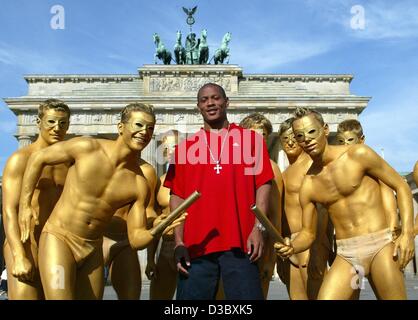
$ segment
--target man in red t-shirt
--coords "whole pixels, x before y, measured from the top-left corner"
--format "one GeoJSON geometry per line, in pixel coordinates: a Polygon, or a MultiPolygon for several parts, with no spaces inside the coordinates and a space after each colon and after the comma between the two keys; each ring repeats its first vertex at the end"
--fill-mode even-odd
{"type": "Polygon", "coordinates": [[[260,258],[264,244],[261,226],[249,208],[255,203],[262,211],[267,212],[273,174],[266,145],[261,135],[228,122],[226,111],[229,101],[222,87],[211,82],[199,88],[197,105],[203,117],[204,127],[198,132],[182,142],[176,149],[174,162],[170,165],[164,185],[171,189],[170,206],[172,212],[196,189],[203,196],[188,209],[188,217],[184,223],[175,229],[175,257],[179,274],[177,289],[177,300],[194,299],[214,299],[220,277],[223,283],[226,299],[263,299],[256,260],[260,258]]]}

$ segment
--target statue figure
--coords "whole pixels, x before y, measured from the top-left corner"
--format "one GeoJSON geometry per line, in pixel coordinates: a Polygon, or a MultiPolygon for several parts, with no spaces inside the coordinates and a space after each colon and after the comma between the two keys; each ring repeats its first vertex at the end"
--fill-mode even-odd
{"type": "Polygon", "coordinates": [[[155,45],[156,45],[156,50],[154,56],[154,61],[156,65],[157,63],[157,59],[159,59],[163,61],[163,63],[167,65],[170,64],[172,59],[171,52],[166,49],[164,45],[160,39],[159,35],[156,33],[154,33],[153,37],[155,45]]]}
{"type": "Polygon", "coordinates": [[[186,62],[186,51],[184,47],[182,46],[181,42],[182,38],[182,34],[181,31],[177,31],[176,36],[176,45],[175,43],[174,50],[175,60],[177,64],[185,64],[186,62]]]}
{"type": "Polygon", "coordinates": [[[185,48],[186,46],[186,64],[198,64],[199,60],[199,42],[196,38],[196,34],[192,32],[191,34],[190,32],[186,38],[185,48]]]}
{"type": "MultiPolygon", "coordinates": [[[[141,151],[146,145],[149,138],[153,134],[155,123],[155,115],[153,106],[139,103],[133,103],[126,106],[121,113],[121,119],[117,126],[118,136],[115,140],[95,139],[88,137],[79,137],[60,142],[38,151],[30,158],[23,178],[19,206],[19,226],[22,243],[28,242],[32,224],[38,224],[40,216],[31,210],[32,197],[43,169],[49,166],[64,163],[73,163],[68,171],[61,196],[51,213],[40,235],[39,255],[39,267],[46,299],[102,299],[104,288],[102,243],[104,234],[116,210],[129,206],[126,224],[129,244],[135,250],[143,249],[159,235],[158,227],[148,230],[146,208],[151,192],[146,180],[141,174],[138,164],[141,151]]],[[[173,222],[167,218],[166,222],[173,222]]]]}
{"type": "Polygon", "coordinates": [[[183,7],[183,11],[188,15],[186,22],[187,20],[187,24],[192,25],[195,23],[195,19],[193,18],[193,14],[196,12],[197,8],[197,6],[195,6],[195,7],[191,9],[186,9],[188,8],[183,7]]]}
{"type": "Polygon", "coordinates": [[[199,64],[207,64],[209,55],[209,48],[207,42],[207,30],[205,29],[203,29],[201,33],[201,36],[199,44],[199,64]]]}
{"type": "Polygon", "coordinates": [[[3,219],[6,236],[5,242],[3,246],[8,278],[8,299],[13,300],[42,300],[44,296],[40,277],[38,257],[39,242],[42,230],[48,218],[61,195],[70,163],[59,164],[46,167],[41,171],[40,176],[37,180],[33,197],[29,208],[37,215],[39,224],[31,226],[30,241],[22,243],[18,225],[19,205],[19,199],[23,189],[23,178],[25,170],[29,165],[29,158],[37,152],[64,140],[67,131],[69,127],[70,109],[63,101],[55,99],[48,99],[41,103],[38,109],[37,124],[39,135],[35,142],[15,152],[7,161],[3,175],[3,219]]]}
{"type": "Polygon", "coordinates": [[[284,244],[275,242],[276,253],[284,259],[308,249],[316,238],[316,229],[317,216],[314,205],[320,202],[326,209],[335,229],[337,248],[337,254],[328,274],[324,279],[318,295],[318,300],[337,300],[350,299],[359,287],[356,280],[366,276],[373,280],[373,290],[379,299],[407,299],[407,293],[405,287],[404,276],[401,272],[414,255],[413,215],[412,196],[408,185],[399,174],[376,153],[364,144],[333,146],[328,144],[329,128],[319,112],[305,108],[297,108],[292,126],[295,139],[312,160],[312,164],[309,168],[302,182],[299,201],[302,208],[302,229],[294,239],[285,238],[284,244]],[[401,233],[398,238],[394,239],[387,223],[380,190],[379,179],[396,192],[401,221],[401,233]],[[357,277],[353,284],[353,276],[357,273],[357,277]]]}
{"type": "Polygon", "coordinates": [[[224,36],[222,40],[222,42],[220,48],[217,49],[214,55],[214,63],[216,64],[221,63],[222,65],[227,57],[228,59],[226,63],[229,63],[229,49],[228,45],[231,39],[231,33],[229,32],[227,32],[224,36]]]}

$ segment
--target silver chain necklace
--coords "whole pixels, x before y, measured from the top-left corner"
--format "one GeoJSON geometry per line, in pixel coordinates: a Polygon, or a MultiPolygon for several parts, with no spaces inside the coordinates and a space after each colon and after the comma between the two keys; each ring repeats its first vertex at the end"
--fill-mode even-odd
{"type": "Polygon", "coordinates": [[[216,174],[220,174],[220,170],[222,169],[222,166],[220,166],[220,162],[222,154],[223,149],[229,133],[230,124],[228,124],[227,132],[224,138],[222,143],[221,148],[219,155],[219,159],[217,160],[216,160],[208,143],[205,130],[204,131],[204,136],[205,142],[210,154],[211,158],[216,164],[216,165],[214,168],[215,171],[216,169],[216,174]]]}

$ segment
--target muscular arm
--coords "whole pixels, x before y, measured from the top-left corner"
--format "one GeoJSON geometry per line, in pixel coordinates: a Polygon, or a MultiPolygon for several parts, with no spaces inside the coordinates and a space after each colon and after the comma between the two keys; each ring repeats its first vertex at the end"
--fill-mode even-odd
{"type": "Polygon", "coordinates": [[[9,159],[4,170],[2,184],[3,219],[6,237],[12,253],[15,259],[21,259],[26,257],[25,250],[20,238],[20,233],[18,221],[18,214],[20,193],[21,189],[23,176],[27,161],[27,155],[16,153],[9,158],[9,159]]]}
{"type": "Polygon", "coordinates": [[[391,188],[396,191],[397,197],[397,203],[400,210],[400,214],[402,226],[402,231],[400,236],[395,243],[395,255],[398,248],[400,249],[400,253],[399,260],[401,268],[404,268],[413,255],[414,250],[413,235],[414,237],[413,226],[413,216],[412,195],[408,185],[400,175],[370,148],[364,145],[360,145],[349,150],[350,154],[365,170],[367,174],[380,180],[391,188]]]}
{"type": "Polygon", "coordinates": [[[306,250],[310,248],[312,244],[316,237],[317,223],[317,211],[315,205],[310,196],[312,189],[311,183],[309,177],[305,177],[302,184],[299,195],[300,202],[302,209],[302,228],[300,232],[297,236],[292,243],[294,249],[294,253],[299,253],[306,250]]]}
{"type": "Polygon", "coordinates": [[[134,250],[140,250],[145,248],[154,239],[150,232],[147,228],[147,219],[145,207],[143,199],[138,199],[132,206],[129,212],[127,220],[128,239],[131,246],[134,250]]]}
{"type": "Polygon", "coordinates": [[[86,152],[93,152],[95,144],[91,138],[81,137],[62,142],[57,143],[32,154],[27,164],[22,183],[22,189],[20,197],[19,216],[19,224],[21,231],[22,242],[25,242],[29,236],[30,221],[33,215],[36,224],[38,222],[38,213],[31,211],[31,201],[37,182],[41,175],[43,168],[47,165],[55,165],[65,163],[71,163],[75,161],[77,157],[86,152]]]}
{"type": "Polygon", "coordinates": [[[146,163],[145,164],[140,166],[146,179],[149,187],[150,187],[150,195],[148,203],[146,208],[147,222],[148,229],[152,228],[153,224],[153,222],[157,216],[157,214],[155,208],[155,200],[157,189],[157,176],[155,170],[150,164],[146,163]]]}

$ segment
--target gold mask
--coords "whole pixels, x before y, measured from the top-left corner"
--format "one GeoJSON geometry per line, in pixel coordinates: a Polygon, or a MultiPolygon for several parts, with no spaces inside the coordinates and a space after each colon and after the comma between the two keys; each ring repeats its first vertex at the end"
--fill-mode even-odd
{"type": "Polygon", "coordinates": [[[152,132],[154,131],[155,123],[154,121],[149,121],[140,116],[136,116],[132,118],[131,118],[129,122],[125,123],[132,132],[140,132],[144,130],[148,132],[152,132]]]}
{"type": "Polygon", "coordinates": [[[292,130],[287,130],[287,131],[283,133],[280,137],[282,144],[286,144],[287,142],[292,140],[293,141],[296,143],[295,135],[294,134],[292,130]]]}
{"type": "Polygon", "coordinates": [[[361,142],[359,136],[358,138],[357,134],[351,131],[346,131],[342,133],[338,133],[336,137],[337,144],[342,145],[352,145],[357,144],[361,142]]]}
{"type": "Polygon", "coordinates": [[[57,126],[58,125],[60,129],[64,129],[68,128],[69,124],[68,118],[66,117],[57,117],[49,115],[45,115],[42,119],[42,123],[47,129],[51,129],[57,126]]]}
{"type": "Polygon", "coordinates": [[[319,125],[313,124],[303,129],[300,129],[294,132],[295,138],[298,143],[300,143],[306,140],[306,138],[311,139],[315,139],[319,137],[323,128],[319,125]]]}

